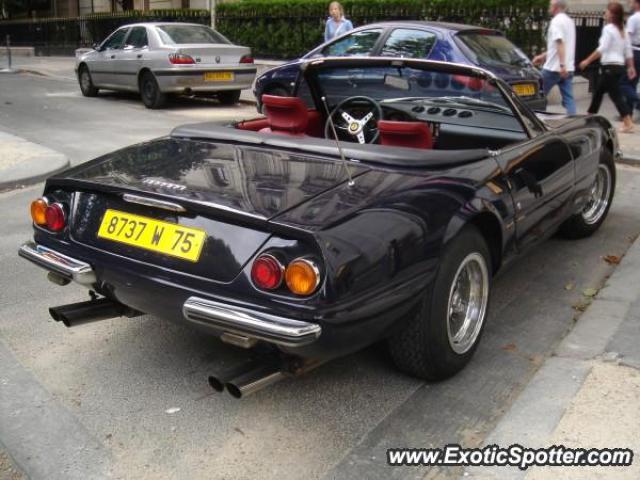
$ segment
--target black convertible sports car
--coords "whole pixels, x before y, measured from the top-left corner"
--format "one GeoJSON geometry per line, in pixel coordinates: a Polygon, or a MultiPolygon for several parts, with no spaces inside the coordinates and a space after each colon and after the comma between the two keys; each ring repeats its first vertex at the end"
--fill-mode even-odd
{"type": "Polygon", "coordinates": [[[379,58],[329,58],[305,62],[295,97],[265,97],[266,117],[224,126],[204,123],[176,128],[170,136],[122,149],[48,179],[43,196],[31,203],[35,240],[21,246],[20,255],[49,271],[49,279],[62,286],[74,280],[90,289],[91,300],[49,309],[52,317],[68,326],[111,317],[147,313],[190,324],[255,353],[245,366],[210,378],[211,386],[240,397],[290,374],[299,374],[327,360],[385,339],[394,363],[404,372],[429,380],[447,378],[462,369],[476,350],[487,315],[492,277],[521,252],[557,232],[573,238],[589,236],[602,224],[610,207],[615,186],[614,158],[619,154],[616,132],[607,120],[598,116],[534,115],[501,79],[480,68],[422,60],[379,58]]]}

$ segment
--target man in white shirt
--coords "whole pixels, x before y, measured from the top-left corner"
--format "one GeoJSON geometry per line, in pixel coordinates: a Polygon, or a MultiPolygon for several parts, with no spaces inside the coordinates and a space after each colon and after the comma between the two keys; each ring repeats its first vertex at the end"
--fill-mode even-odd
{"type": "MultiPolygon", "coordinates": [[[[632,46],[634,61],[634,65],[636,72],[640,72],[640,0],[634,0],[630,2],[633,13],[627,21],[626,30],[632,46]]],[[[623,79],[621,85],[621,92],[627,103],[631,112],[636,109],[640,110],[640,97],[638,97],[637,88],[640,76],[636,75],[634,79],[629,79],[628,76],[623,79]]]]}
{"type": "Polygon", "coordinates": [[[576,107],[573,95],[572,81],[575,68],[575,53],[576,33],[575,22],[566,14],[567,6],[567,0],[550,0],[549,12],[552,16],[547,35],[547,50],[533,58],[533,64],[539,65],[544,63],[542,71],[544,92],[546,96],[554,86],[558,85],[562,98],[562,103],[569,115],[576,115],[576,107]]]}

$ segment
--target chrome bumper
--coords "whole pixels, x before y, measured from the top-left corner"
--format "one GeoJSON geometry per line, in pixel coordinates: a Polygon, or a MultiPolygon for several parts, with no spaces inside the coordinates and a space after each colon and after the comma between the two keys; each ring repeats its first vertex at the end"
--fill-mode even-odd
{"type": "Polygon", "coordinates": [[[88,263],[80,261],[59,253],[42,245],[38,245],[33,242],[27,242],[20,247],[18,254],[22,257],[45,269],[56,273],[68,279],[83,285],[90,286],[96,282],[96,277],[92,267],[88,263]]]}
{"type": "Polygon", "coordinates": [[[229,305],[196,297],[191,297],[183,304],[183,315],[189,322],[216,328],[223,332],[228,332],[266,341],[274,344],[291,347],[297,347],[309,344],[315,341],[321,335],[321,327],[317,324],[281,317],[258,311],[229,305]]]}

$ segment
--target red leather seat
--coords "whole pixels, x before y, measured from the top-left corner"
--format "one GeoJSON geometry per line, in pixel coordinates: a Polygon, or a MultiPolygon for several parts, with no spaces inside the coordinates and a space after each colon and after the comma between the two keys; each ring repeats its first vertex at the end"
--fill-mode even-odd
{"type": "Polygon", "coordinates": [[[412,148],[429,149],[433,149],[433,139],[431,131],[428,125],[423,122],[414,122],[394,121],[380,120],[377,125],[379,130],[381,143],[382,145],[408,147],[412,148]]]}
{"type": "Polygon", "coordinates": [[[264,94],[262,98],[264,109],[268,122],[269,126],[260,130],[260,132],[269,132],[287,135],[298,136],[304,136],[307,129],[309,120],[308,109],[302,100],[297,97],[285,97],[268,95],[264,94]]]}

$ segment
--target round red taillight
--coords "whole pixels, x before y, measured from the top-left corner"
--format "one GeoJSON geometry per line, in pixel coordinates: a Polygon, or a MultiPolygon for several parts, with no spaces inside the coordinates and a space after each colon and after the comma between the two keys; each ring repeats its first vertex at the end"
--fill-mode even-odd
{"type": "Polygon", "coordinates": [[[280,262],[273,256],[268,254],[264,254],[259,256],[253,263],[251,271],[251,276],[254,283],[258,288],[271,290],[279,287],[282,281],[284,268],[280,262]]]}
{"type": "Polygon", "coordinates": [[[64,228],[66,224],[66,220],[64,210],[62,206],[58,203],[54,203],[46,208],[45,213],[46,225],[48,229],[56,232],[60,231],[64,228]]]}

